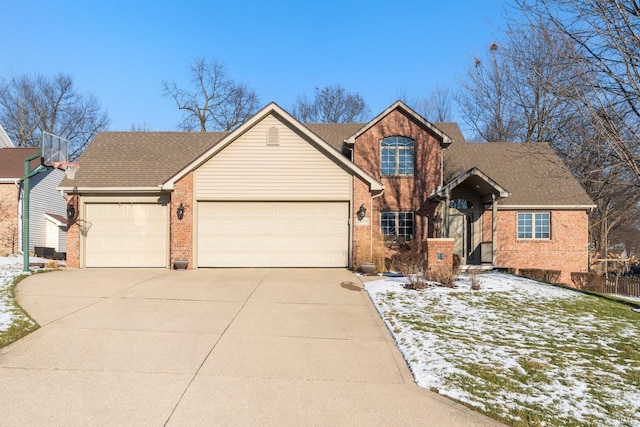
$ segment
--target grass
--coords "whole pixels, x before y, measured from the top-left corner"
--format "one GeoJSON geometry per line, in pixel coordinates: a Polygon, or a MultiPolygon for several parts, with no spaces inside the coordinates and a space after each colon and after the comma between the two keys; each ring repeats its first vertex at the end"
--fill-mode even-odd
{"type": "Polygon", "coordinates": [[[19,305],[15,299],[15,288],[19,282],[29,276],[29,274],[23,274],[14,278],[10,284],[4,288],[0,287],[0,299],[12,314],[13,320],[9,327],[0,331],[0,349],[18,340],[39,328],[39,326],[19,305]]]}
{"type": "Polygon", "coordinates": [[[486,292],[432,290],[387,292],[375,295],[374,302],[388,323],[419,384],[449,396],[511,426],[640,426],[640,314],[617,302],[517,278],[518,285],[509,290],[486,292]]]}

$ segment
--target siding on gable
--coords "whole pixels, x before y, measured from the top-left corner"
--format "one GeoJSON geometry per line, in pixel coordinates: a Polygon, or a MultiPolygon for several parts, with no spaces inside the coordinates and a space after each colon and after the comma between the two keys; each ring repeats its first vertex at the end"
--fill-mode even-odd
{"type": "MultiPolygon", "coordinates": [[[[46,220],[44,216],[45,213],[60,215],[66,217],[66,200],[56,188],[60,183],[64,175],[63,171],[56,169],[47,172],[43,172],[36,175],[31,179],[30,184],[31,188],[30,195],[30,214],[29,237],[29,245],[31,251],[35,246],[46,246],[46,220]]],[[[66,237],[61,237],[59,241],[59,250],[62,252],[66,251],[66,237]]]]}
{"type": "Polygon", "coordinates": [[[333,200],[350,200],[351,192],[351,175],[329,158],[301,135],[286,125],[274,115],[270,115],[231,143],[198,169],[195,174],[195,191],[197,200],[333,200]],[[272,139],[268,145],[269,130],[273,127],[277,129],[278,145],[272,139]]]}

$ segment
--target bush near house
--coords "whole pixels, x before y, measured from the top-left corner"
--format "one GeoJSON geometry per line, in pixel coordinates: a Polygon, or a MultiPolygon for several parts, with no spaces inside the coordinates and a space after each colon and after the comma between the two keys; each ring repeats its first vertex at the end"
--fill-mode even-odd
{"type": "Polygon", "coordinates": [[[534,269],[519,269],[519,275],[525,277],[535,280],[548,283],[556,284],[561,275],[561,270],[534,269]]]}

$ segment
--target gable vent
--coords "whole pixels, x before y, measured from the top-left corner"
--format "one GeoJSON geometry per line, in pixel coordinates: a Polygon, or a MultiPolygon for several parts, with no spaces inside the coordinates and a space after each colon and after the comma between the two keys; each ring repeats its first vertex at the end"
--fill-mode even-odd
{"type": "Polygon", "coordinates": [[[279,145],[279,132],[277,128],[276,127],[272,127],[268,129],[267,138],[267,145],[271,146],[275,146],[279,145]]]}

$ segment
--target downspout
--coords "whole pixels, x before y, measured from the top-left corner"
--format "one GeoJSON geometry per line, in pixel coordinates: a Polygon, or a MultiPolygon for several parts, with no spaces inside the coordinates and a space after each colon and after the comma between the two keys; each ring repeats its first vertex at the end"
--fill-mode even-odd
{"type": "Polygon", "coordinates": [[[492,265],[496,266],[497,260],[497,233],[498,229],[497,224],[498,219],[497,212],[497,204],[496,195],[492,193],[491,198],[492,196],[492,265]]]}

